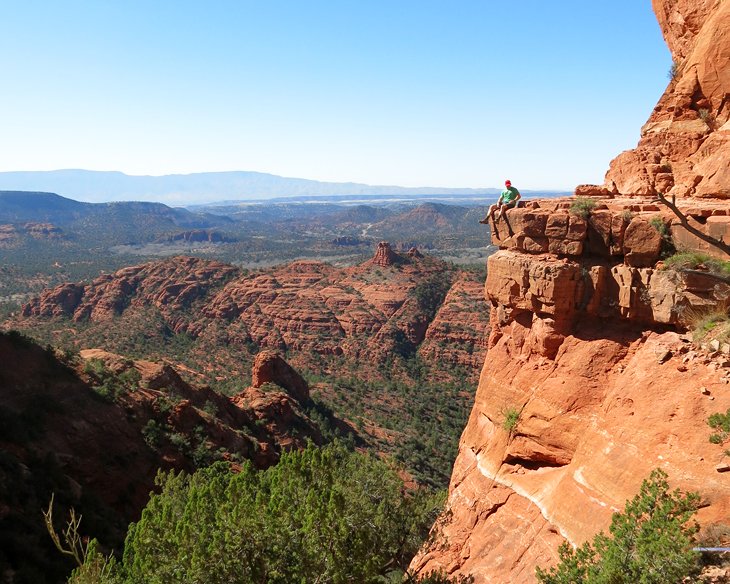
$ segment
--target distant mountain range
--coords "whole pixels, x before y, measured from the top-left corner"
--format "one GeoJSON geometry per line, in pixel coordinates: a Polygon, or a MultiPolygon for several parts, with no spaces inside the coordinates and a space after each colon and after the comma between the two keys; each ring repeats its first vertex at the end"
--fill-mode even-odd
{"type": "Polygon", "coordinates": [[[224,201],[241,201],[277,198],[377,196],[401,196],[406,197],[444,195],[472,197],[498,194],[498,189],[437,188],[433,187],[414,188],[394,186],[376,186],[354,183],[333,183],[295,178],[289,178],[263,173],[243,171],[166,175],[162,176],[132,176],[113,171],[57,170],[42,171],[0,172],[0,190],[53,192],[79,201],[92,202],[133,201],[150,201],[176,205],[202,204],[224,201]]]}

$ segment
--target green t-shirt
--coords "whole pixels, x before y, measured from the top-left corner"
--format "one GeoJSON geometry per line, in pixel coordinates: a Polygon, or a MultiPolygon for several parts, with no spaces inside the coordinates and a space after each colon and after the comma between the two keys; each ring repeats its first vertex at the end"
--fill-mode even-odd
{"type": "Polygon", "coordinates": [[[504,203],[509,203],[514,201],[520,194],[518,190],[514,187],[510,186],[505,188],[505,190],[501,193],[500,200],[504,203]]]}

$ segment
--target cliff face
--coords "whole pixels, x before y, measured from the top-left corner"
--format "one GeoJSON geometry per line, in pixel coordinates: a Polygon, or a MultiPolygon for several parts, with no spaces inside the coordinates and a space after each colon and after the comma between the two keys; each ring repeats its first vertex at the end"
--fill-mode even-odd
{"type": "MultiPolygon", "coordinates": [[[[707,417],[730,408],[730,358],[726,353],[700,351],[680,332],[687,314],[724,304],[730,296],[730,283],[709,273],[686,273],[652,267],[636,267],[630,255],[612,254],[608,245],[602,254],[567,256],[524,252],[525,230],[537,230],[536,224],[522,221],[526,215],[540,216],[539,209],[510,211],[516,234],[502,243],[503,249],[489,258],[485,293],[491,307],[488,351],[470,419],[462,436],[450,486],[448,512],[437,526],[436,544],[416,558],[412,566],[423,573],[441,569],[453,574],[471,574],[479,582],[533,582],[535,566],[547,566],[557,561],[557,548],[564,539],[579,545],[609,525],[612,513],[620,510],[654,468],[663,468],[676,486],[700,492],[705,504],[697,516],[703,525],[729,521],[730,495],[726,476],[716,470],[725,460],[722,446],[710,444],[707,417]],[[517,424],[508,425],[507,417],[519,413],[517,424]]],[[[546,212],[540,224],[569,223],[573,218],[558,211],[546,212]]],[[[588,229],[582,228],[583,237],[572,240],[587,248],[588,229]]]]}
{"type": "Polygon", "coordinates": [[[698,515],[702,523],[725,522],[730,516],[730,495],[726,476],[718,473],[715,466],[723,460],[722,447],[708,443],[707,416],[730,407],[730,361],[725,355],[712,357],[693,350],[688,341],[675,332],[650,331],[629,319],[601,319],[575,309],[580,299],[569,274],[591,266],[502,250],[490,259],[487,293],[493,305],[490,343],[473,410],[462,438],[450,485],[448,520],[441,525],[437,544],[416,559],[413,566],[425,572],[437,569],[476,576],[476,582],[533,582],[535,565],[548,566],[557,560],[557,546],[565,539],[578,545],[609,525],[612,512],[619,511],[654,467],[664,469],[675,485],[700,492],[707,505],[698,515]],[[510,410],[519,412],[519,421],[510,431],[505,421],[510,410]],[[526,298],[536,310],[530,310],[519,298],[526,298]],[[526,287],[518,291],[519,281],[526,287]]]}
{"type": "Polygon", "coordinates": [[[462,437],[450,484],[448,510],[434,527],[434,539],[414,560],[411,567],[422,574],[441,569],[452,575],[473,575],[477,584],[535,582],[535,566],[546,567],[558,561],[557,547],[564,541],[579,545],[606,527],[655,467],[668,473],[672,486],[700,492],[703,502],[697,516],[701,526],[730,522],[730,495],[723,447],[709,443],[708,416],[730,408],[730,346],[713,351],[697,348],[685,333],[693,316],[728,307],[729,281],[701,269],[690,271],[665,270],[660,258],[668,244],[706,250],[652,194],[671,192],[692,228],[727,239],[729,173],[730,3],[713,1],[654,0],[654,7],[679,71],[643,129],[638,149],[623,153],[612,162],[603,188],[579,187],[575,194],[594,196],[595,207],[581,214],[569,209],[576,199],[528,202],[525,208],[509,210],[506,220],[492,225],[492,243],[502,248],[489,259],[485,295],[491,306],[488,350],[470,418],[462,437]]]}
{"type": "Polygon", "coordinates": [[[623,194],[641,194],[670,193],[679,197],[730,197],[730,123],[730,4],[717,0],[653,0],[652,4],[675,64],[673,78],[641,132],[641,137],[636,149],[624,152],[612,161],[604,184],[611,192],[623,194]]]}
{"type": "Polygon", "coordinates": [[[558,547],[564,539],[578,545],[609,525],[612,513],[621,509],[654,467],[664,469],[676,485],[700,492],[706,504],[698,515],[703,524],[729,521],[730,495],[726,477],[715,468],[724,461],[723,447],[709,443],[707,417],[730,407],[730,348],[710,354],[699,351],[681,331],[692,313],[699,314],[730,299],[730,282],[710,272],[668,270],[658,261],[663,239],[655,226],[665,220],[655,205],[615,197],[595,207],[586,219],[568,212],[569,201],[535,201],[508,212],[507,219],[492,226],[492,242],[503,248],[489,258],[485,295],[491,307],[488,349],[473,409],[462,438],[451,481],[447,516],[438,524],[435,544],[415,559],[412,567],[425,573],[436,570],[476,576],[476,582],[533,582],[535,567],[555,563],[558,547]],[[517,424],[509,428],[506,418],[519,412],[517,424]]]}

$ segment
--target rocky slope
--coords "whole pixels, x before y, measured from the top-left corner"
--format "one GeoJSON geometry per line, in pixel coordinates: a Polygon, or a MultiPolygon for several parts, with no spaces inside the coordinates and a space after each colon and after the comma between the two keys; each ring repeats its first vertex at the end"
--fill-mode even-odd
{"type": "Polygon", "coordinates": [[[730,280],[700,264],[694,269],[669,269],[659,258],[674,246],[708,252],[728,261],[722,239],[727,237],[730,185],[727,162],[730,4],[724,2],[653,1],[654,7],[679,70],[642,132],[638,148],[613,160],[604,187],[579,186],[575,194],[594,197],[590,207],[572,200],[538,201],[508,212],[507,220],[492,226],[492,242],[502,249],[489,258],[485,294],[491,306],[489,343],[473,409],[462,439],[450,486],[447,512],[435,527],[435,540],[414,559],[412,567],[423,574],[440,568],[450,574],[473,575],[477,584],[535,582],[535,567],[555,564],[559,543],[581,544],[609,526],[612,513],[621,509],[654,467],[667,471],[671,486],[699,492],[703,503],[696,517],[704,527],[730,524],[730,467],[723,446],[709,443],[708,416],[730,409],[730,345],[695,346],[686,332],[706,313],[727,310],[730,280]],[[656,193],[672,193],[682,219],[655,198],[656,193]],[[696,233],[717,239],[714,247],[696,233]]]}
{"type": "MultiPolygon", "coordinates": [[[[230,351],[236,359],[246,358],[252,346],[291,352],[294,361],[306,363],[312,353],[355,359],[367,355],[379,361],[396,351],[406,355],[422,347],[423,355],[434,362],[462,364],[475,370],[485,351],[484,335],[487,319],[485,311],[472,309],[486,306],[474,276],[451,268],[448,264],[412,249],[408,254],[398,254],[385,242],[380,242],[372,259],[355,267],[340,269],[318,261],[299,261],[261,272],[243,273],[233,266],[184,256],[128,268],[97,278],[90,283],[68,283],[48,290],[22,307],[23,320],[13,324],[23,331],[62,318],[83,325],[75,337],[82,347],[89,332],[129,336],[133,330],[148,337],[155,334],[150,319],[143,316],[151,310],[158,319],[159,335],[185,334],[211,350],[223,344],[227,349],[215,352],[221,356],[230,351]],[[468,322],[461,322],[463,304],[469,303],[468,322]],[[453,281],[454,289],[447,295],[453,281]]],[[[200,361],[213,368],[210,352],[203,352],[200,361]]],[[[61,330],[68,326],[58,321],[61,330]]]]}
{"type": "Polygon", "coordinates": [[[694,316],[726,305],[730,295],[730,280],[707,271],[663,269],[658,257],[663,243],[649,219],[657,216],[655,211],[638,211],[627,221],[617,198],[585,219],[561,209],[561,202],[538,202],[530,208],[510,211],[511,236],[505,224],[494,226],[493,241],[503,248],[489,259],[485,293],[491,305],[489,346],[470,419],[462,436],[450,487],[449,512],[440,526],[436,544],[414,560],[413,567],[423,572],[444,569],[449,573],[474,575],[477,582],[533,582],[535,566],[556,562],[558,545],[565,539],[579,545],[609,525],[612,513],[621,509],[654,467],[665,469],[674,485],[701,492],[704,504],[697,517],[705,525],[730,522],[730,495],[723,447],[709,443],[708,416],[730,409],[730,345],[725,353],[699,351],[682,332],[694,316]],[[509,428],[506,421],[510,412],[519,413],[518,424],[509,428]],[[552,254],[543,251],[553,247],[564,252],[552,254]],[[633,231],[646,233],[634,239],[633,231]]]}
{"type": "Polygon", "coordinates": [[[16,574],[21,581],[56,582],[70,569],[61,555],[54,550],[39,514],[54,493],[59,515],[72,506],[84,517],[82,531],[98,537],[103,545],[119,547],[129,521],[136,520],[147,501],[158,468],[191,469],[221,458],[236,464],[248,459],[261,468],[274,463],[283,449],[303,447],[308,439],[320,444],[323,437],[304,411],[309,397],[307,384],[277,355],[268,353],[257,359],[252,377],[259,381],[230,399],[205,387],[187,384],[172,367],[164,363],[128,359],[99,349],[82,350],[79,362],[69,361],[15,333],[0,334],[0,362],[14,365],[0,367],[0,574],[16,574]]]}

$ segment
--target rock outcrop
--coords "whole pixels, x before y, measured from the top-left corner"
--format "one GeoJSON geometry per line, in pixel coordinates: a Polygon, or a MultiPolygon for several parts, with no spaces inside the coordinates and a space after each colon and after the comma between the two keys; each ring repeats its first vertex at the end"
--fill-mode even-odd
{"type": "MultiPolygon", "coordinates": [[[[661,263],[646,267],[627,266],[627,255],[611,257],[608,245],[602,255],[561,256],[515,249],[507,238],[502,249],[489,258],[485,294],[491,306],[489,345],[472,413],[462,438],[450,485],[449,512],[436,527],[435,543],[414,560],[412,567],[423,573],[438,570],[475,577],[475,583],[533,582],[535,567],[556,563],[558,546],[564,539],[578,546],[609,525],[612,513],[621,509],[654,467],[664,469],[675,486],[700,492],[705,503],[697,516],[702,524],[727,523],[730,518],[730,489],[715,467],[726,459],[721,446],[710,444],[707,417],[730,408],[730,356],[699,352],[681,332],[688,317],[728,305],[730,281],[707,272],[664,270],[661,263]],[[505,423],[509,411],[520,414],[515,426],[505,423]]],[[[515,227],[528,215],[511,210],[515,227]]],[[[534,224],[547,225],[547,221],[530,219],[534,224]]]]}
{"type": "Polygon", "coordinates": [[[641,137],[636,149],[624,152],[611,162],[604,186],[612,193],[628,195],[652,195],[658,192],[684,197],[730,197],[730,124],[730,4],[713,0],[653,0],[652,4],[674,62],[671,82],[641,132],[641,137]]]}
{"type": "Polygon", "coordinates": [[[450,485],[447,511],[434,527],[433,538],[410,566],[421,574],[441,569],[451,575],[472,575],[476,584],[536,582],[535,567],[555,564],[562,541],[578,546],[609,526],[613,512],[620,511],[655,467],[665,470],[673,487],[699,492],[703,502],[696,516],[702,526],[730,524],[730,489],[722,469],[730,468],[723,446],[709,443],[708,416],[730,409],[730,345],[698,348],[685,333],[697,316],[727,309],[730,299],[730,279],[702,268],[687,270],[666,269],[659,257],[672,246],[711,253],[728,261],[723,245],[729,238],[730,154],[730,3],[713,1],[653,0],[654,7],[678,68],[676,75],[643,130],[639,147],[614,159],[603,186],[579,185],[573,199],[528,202],[523,209],[508,210],[506,220],[492,224],[492,243],[502,248],[489,258],[485,294],[491,306],[489,344],[472,412],[462,438],[450,485]],[[656,199],[666,192],[682,217],[656,199]],[[710,245],[703,236],[713,237],[720,245],[710,245]]]}
{"type": "Polygon", "coordinates": [[[381,240],[378,244],[376,252],[371,261],[373,264],[384,267],[393,265],[396,261],[398,257],[396,253],[392,249],[389,243],[381,240]]]}
{"type": "MultiPolygon", "coordinates": [[[[251,387],[229,398],[207,387],[186,383],[175,369],[167,363],[131,359],[99,349],[83,350],[78,358],[63,362],[51,349],[44,349],[15,332],[0,334],[0,450],[2,457],[0,468],[0,522],[4,530],[3,567],[13,566],[17,573],[44,575],[49,580],[30,579],[34,581],[62,581],[69,568],[61,555],[55,552],[39,515],[54,492],[57,513],[62,514],[72,507],[84,516],[85,533],[93,533],[105,547],[120,549],[130,521],[137,521],[151,491],[159,468],[191,471],[219,459],[227,460],[235,466],[248,459],[259,469],[275,464],[283,450],[303,448],[309,440],[321,445],[321,432],[304,411],[299,401],[283,390],[262,390],[251,387]]],[[[302,381],[296,372],[288,368],[286,377],[274,376],[276,382],[302,381]]]]}
{"type": "MultiPolygon", "coordinates": [[[[479,284],[467,285],[455,270],[459,293],[440,295],[435,306],[424,309],[418,296],[430,296],[429,287],[440,290],[437,281],[451,282],[451,269],[447,263],[416,251],[407,255],[396,253],[387,242],[380,242],[373,259],[349,268],[339,268],[317,261],[302,260],[268,270],[247,274],[230,265],[193,258],[179,257],[122,269],[88,283],[66,284],[45,291],[22,307],[22,320],[15,324],[18,329],[62,317],[87,325],[83,329],[106,335],[109,348],[114,346],[114,329],[123,337],[180,334],[190,336],[200,347],[201,370],[216,365],[245,376],[250,362],[241,363],[240,352],[248,355],[262,349],[287,352],[293,365],[300,366],[311,360],[312,353],[354,359],[367,358],[377,362],[400,348],[415,352],[428,336],[432,348],[422,353],[434,362],[462,363],[477,375],[485,347],[483,333],[488,316],[484,310],[469,311],[468,323],[460,323],[459,304],[484,304],[479,284]],[[437,329],[427,334],[435,319],[437,329]],[[444,332],[451,326],[454,334],[444,332]]],[[[80,343],[86,333],[80,331],[80,343]]]]}
{"type": "Polygon", "coordinates": [[[282,388],[299,402],[304,403],[309,399],[309,388],[305,379],[285,361],[281,355],[273,351],[264,350],[255,357],[252,373],[252,387],[259,388],[267,383],[272,383],[282,388]]]}

